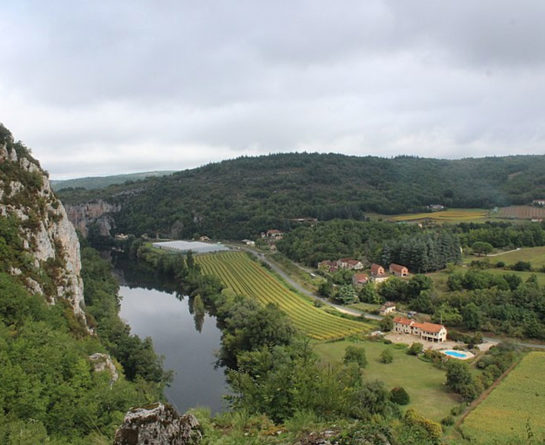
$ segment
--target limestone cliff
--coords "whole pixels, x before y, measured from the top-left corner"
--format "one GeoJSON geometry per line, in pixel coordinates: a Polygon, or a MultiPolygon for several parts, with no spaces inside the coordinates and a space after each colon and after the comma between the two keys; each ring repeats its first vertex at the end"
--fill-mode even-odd
{"type": "Polygon", "coordinates": [[[81,204],[71,205],[67,204],[66,209],[68,217],[77,230],[78,229],[84,237],[87,237],[90,225],[96,224],[100,235],[107,237],[111,236],[111,231],[115,226],[115,222],[111,214],[119,211],[121,206],[108,203],[99,199],[99,200],[88,202],[81,204]]]}
{"type": "Polygon", "coordinates": [[[20,250],[17,259],[7,272],[20,277],[20,281],[32,292],[43,295],[49,303],[54,304],[62,300],[68,303],[76,316],[86,323],[83,307],[83,284],[80,274],[81,267],[79,242],[74,228],[70,222],[63,206],[51,190],[47,173],[42,170],[38,162],[20,142],[15,142],[9,131],[0,126],[0,217],[4,218],[3,224],[13,228],[20,242],[20,250]]]}

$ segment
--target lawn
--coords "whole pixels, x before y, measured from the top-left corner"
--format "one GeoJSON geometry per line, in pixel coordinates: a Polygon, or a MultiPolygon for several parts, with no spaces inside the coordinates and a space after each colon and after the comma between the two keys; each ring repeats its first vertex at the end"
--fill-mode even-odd
{"type": "Polygon", "coordinates": [[[395,345],[387,345],[380,342],[360,342],[341,341],[329,343],[317,343],[314,348],[323,360],[327,362],[341,362],[344,355],[345,348],[350,345],[365,347],[368,364],[364,371],[364,375],[369,379],[373,380],[377,379],[383,381],[389,389],[398,386],[404,387],[411,397],[411,403],[407,406],[414,408],[423,415],[431,419],[438,421],[450,414],[451,408],[459,403],[459,399],[455,394],[447,392],[444,383],[446,379],[446,373],[421,360],[414,356],[407,354],[405,350],[395,345]],[[390,364],[383,364],[377,360],[384,349],[391,349],[395,360],[390,364]]]}
{"type": "Polygon", "coordinates": [[[524,443],[527,436],[527,428],[529,427],[537,439],[545,434],[545,372],[545,352],[530,352],[515,368],[490,394],[487,398],[474,409],[463,422],[462,427],[463,432],[479,443],[524,443]]]}

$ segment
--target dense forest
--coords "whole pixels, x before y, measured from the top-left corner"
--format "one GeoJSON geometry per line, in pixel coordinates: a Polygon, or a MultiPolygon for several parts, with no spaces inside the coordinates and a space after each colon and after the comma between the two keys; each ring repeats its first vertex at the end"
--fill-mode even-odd
{"type": "Polygon", "coordinates": [[[493,248],[503,248],[532,247],[545,245],[545,223],[538,224],[534,223],[517,224],[505,223],[463,223],[455,225],[440,225],[424,228],[411,224],[396,224],[374,221],[364,221],[335,220],[316,224],[312,226],[301,226],[284,235],[283,239],[277,243],[278,249],[292,260],[312,266],[323,260],[335,260],[342,257],[351,257],[366,260],[368,264],[374,262],[387,266],[392,262],[406,265],[412,272],[421,273],[443,269],[450,263],[457,263],[461,258],[460,247],[469,248],[478,242],[490,244],[493,248]]]}
{"type": "Polygon", "coordinates": [[[116,185],[101,190],[65,189],[59,194],[64,203],[73,204],[102,199],[121,205],[121,211],[114,215],[117,231],[137,235],[158,233],[174,237],[191,237],[197,234],[205,234],[212,238],[237,239],[253,236],[269,228],[288,229],[296,225],[295,218],[316,218],[322,221],[337,218],[363,220],[367,211],[390,214],[425,210],[428,204],[441,204],[449,207],[488,208],[513,204],[525,204],[536,198],[545,197],[545,156],[517,156],[454,160],[442,160],[402,156],[394,158],[358,157],[334,154],[296,153],[242,158],[210,164],[200,168],[178,172],[173,175],[116,185]]]}

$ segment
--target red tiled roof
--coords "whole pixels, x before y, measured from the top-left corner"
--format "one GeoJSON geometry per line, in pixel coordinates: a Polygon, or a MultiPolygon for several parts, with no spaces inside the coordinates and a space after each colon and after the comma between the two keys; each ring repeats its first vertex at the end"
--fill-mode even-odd
{"type": "Polygon", "coordinates": [[[368,275],[364,273],[355,273],[353,277],[353,281],[358,282],[367,282],[368,280],[368,275]]]}
{"type": "Polygon", "coordinates": [[[376,275],[378,275],[381,268],[383,267],[377,264],[372,264],[371,267],[371,274],[376,275]]]}
{"type": "Polygon", "coordinates": [[[433,333],[437,333],[441,331],[444,327],[443,325],[426,322],[421,323],[417,322],[414,322],[413,326],[420,328],[423,331],[433,333]]]}
{"type": "Polygon", "coordinates": [[[394,323],[397,323],[409,326],[413,323],[414,323],[414,321],[406,318],[401,317],[398,317],[394,318],[394,323]]]}
{"type": "Polygon", "coordinates": [[[398,264],[392,263],[391,263],[389,267],[390,269],[396,272],[400,273],[404,270],[409,270],[404,266],[398,264]]]}
{"type": "Polygon", "coordinates": [[[394,322],[400,324],[418,328],[424,332],[435,333],[439,333],[444,327],[443,325],[426,322],[416,322],[412,320],[401,317],[395,317],[394,322]]]}

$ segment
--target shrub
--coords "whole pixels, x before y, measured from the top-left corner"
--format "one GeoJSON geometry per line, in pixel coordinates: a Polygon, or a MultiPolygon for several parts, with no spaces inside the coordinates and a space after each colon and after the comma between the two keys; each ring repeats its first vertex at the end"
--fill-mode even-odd
{"type": "Polygon", "coordinates": [[[448,415],[441,420],[441,424],[445,426],[450,426],[454,424],[455,422],[454,418],[450,415],[448,415]]]}
{"type": "Polygon", "coordinates": [[[390,400],[394,403],[398,404],[399,405],[406,405],[411,402],[410,401],[410,397],[409,395],[403,387],[396,387],[391,390],[390,395],[390,400]]]}
{"type": "Polygon", "coordinates": [[[404,418],[404,422],[408,425],[422,428],[426,431],[430,439],[434,442],[438,441],[441,437],[443,432],[440,424],[428,419],[417,413],[414,409],[410,408],[405,414],[404,418]]]}
{"type": "Polygon", "coordinates": [[[496,264],[496,266],[497,268],[501,268],[505,267],[505,263],[503,261],[499,261],[496,264]]]}
{"type": "Polygon", "coordinates": [[[392,352],[388,349],[386,349],[380,354],[379,361],[385,364],[388,364],[393,362],[393,356],[392,352]]]}
{"type": "Polygon", "coordinates": [[[413,355],[417,355],[423,351],[423,344],[418,342],[416,342],[412,344],[407,351],[408,354],[413,355]]]}
{"type": "Polygon", "coordinates": [[[349,346],[345,350],[344,363],[347,364],[353,362],[357,363],[359,368],[364,368],[367,364],[367,360],[365,350],[363,347],[349,346]]]}
{"type": "Polygon", "coordinates": [[[519,261],[512,266],[511,265],[512,270],[519,271],[530,271],[531,269],[531,263],[529,262],[519,261]]]}
{"type": "Polygon", "coordinates": [[[392,330],[393,328],[393,318],[389,316],[385,317],[379,322],[380,331],[381,330],[387,332],[392,330]]]}

